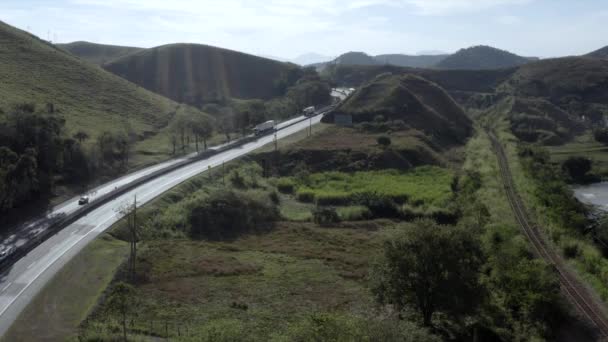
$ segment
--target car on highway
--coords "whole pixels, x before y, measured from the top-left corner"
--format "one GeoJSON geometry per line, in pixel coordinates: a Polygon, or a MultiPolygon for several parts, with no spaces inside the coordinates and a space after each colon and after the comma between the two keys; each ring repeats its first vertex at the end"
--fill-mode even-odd
{"type": "Polygon", "coordinates": [[[5,246],[7,247],[3,247],[0,251],[0,261],[5,259],[15,252],[15,247],[13,246],[5,246]]]}
{"type": "Polygon", "coordinates": [[[89,203],[89,197],[85,195],[86,196],[81,196],[78,202],[79,205],[84,205],[89,203]]]}

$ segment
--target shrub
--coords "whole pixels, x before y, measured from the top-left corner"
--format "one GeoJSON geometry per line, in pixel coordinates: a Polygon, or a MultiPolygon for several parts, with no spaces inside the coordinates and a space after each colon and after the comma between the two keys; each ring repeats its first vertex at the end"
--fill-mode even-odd
{"type": "Polygon", "coordinates": [[[414,206],[407,204],[400,207],[400,216],[404,219],[408,221],[414,220],[416,219],[423,218],[425,215],[425,211],[422,207],[414,206]]]}
{"type": "Polygon", "coordinates": [[[564,255],[567,259],[573,259],[579,256],[580,255],[580,251],[578,245],[575,243],[569,243],[563,247],[563,251],[564,255]]]}
{"type": "Polygon", "coordinates": [[[277,189],[281,192],[287,194],[291,194],[293,193],[295,188],[295,184],[291,179],[287,178],[281,178],[280,180],[279,178],[277,185],[277,189]]]}
{"type": "Polygon", "coordinates": [[[323,225],[328,225],[338,223],[340,222],[340,218],[335,209],[330,207],[317,207],[313,211],[313,220],[316,224],[323,225]]]}
{"type": "Polygon", "coordinates": [[[229,179],[233,186],[234,186],[241,189],[246,187],[245,179],[240,173],[238,170],[235,170],[230,173],[229,178],[229,179]]]}
{"type": "Polygon", "coordinates": [[[270,204],[266,201],[256,198],[250,194],[243,192],[217,190],[192,207],[188,215],[188,221],[191,227],[190,231],[190,235],[195,238],[206,238],[214,240],[232,239],[241,234],[256,230],[263,223],[267,223],[275,221],[279,216],[278,211],[276,206],[270,204]]]}
{"type": "Polygon", "coordinates": [[[394,201],[388,196],[376,193],[377,192],[367,192],[363,193],[356,194],[355,198],[356,198],[355,202],[362,205],[367,207],[371,213],[372,217],[394,218],[399,216],[399,211],[394,201]]]}
{"type": "Polygon", "coordinates": [[[347,193],[322,193],[315,195],[316,203],[318,205],[337,205],[335,206],[348,205],[351,201],[351,195],[347,193]]]}
{"type": "Polygon", "coordinates": [[[279,205],[280,203],[280,198],[277,192],[275,191],[273,191],[269,193],[269,197],[272,203],[276,205],[279,205]]]}
{"type": "Polygon", "coordinates": [[[377,143],[383,147],[384,148],[385,148],[391,145],[391,139],[387,136],[381,136],[377,138],[377,143]]]}
{"type": "Polygon", "coordinates": [[[372,216],[371,212],[367,207],[361,206],[352,206],[339,208],[337,210],[341,220],[344,221],[350,221],[367,220],[373,217],[372,216]]]}
{"type": "Polygon", "coordinates": [[[314,202],[315,198],[315,194],[313,190],[308,189],[304,189],[297,192],[297,199],[302,202],[306,203],[310,203],[314,202]]]}
{"type": "Polygon", "coordinates": [[[593,132],[595,140],[603,144],[608,144],[608,129],[604,128],[600,128],[593,131],[593,132]]]}
{"type": "Polygon", "coordinates": [[[584,179],[587,174],[591,169],[592,164],[590,158],[580,157],[570,157],[562,164],[562,168],[572,180],[577,181],[585,180],[584,179]]]}

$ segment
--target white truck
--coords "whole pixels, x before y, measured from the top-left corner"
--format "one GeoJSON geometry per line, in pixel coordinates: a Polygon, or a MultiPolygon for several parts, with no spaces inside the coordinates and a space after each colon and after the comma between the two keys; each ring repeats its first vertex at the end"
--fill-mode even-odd
{"type": "Polygon", "coordinates": [[[270,131],[274,131],[275,129],[275,125],[276,125],[274,120],[270,120],[265,122],[254,127],[254,133],[257,137],[258,136],[270,131]]]}
{"type": "Polygon", "coordinates": [[[309,117],[314,116],[314,115],[316,112],[316,108],[313,106],[309,107],[308,107],[304,109],[303,108],[303,112],[304,116],[309,117]]]}

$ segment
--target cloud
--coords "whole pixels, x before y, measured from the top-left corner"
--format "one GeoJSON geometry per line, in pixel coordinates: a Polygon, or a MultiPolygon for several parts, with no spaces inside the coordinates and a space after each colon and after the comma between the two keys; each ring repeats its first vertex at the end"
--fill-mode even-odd
{"type": "Polygon", "coordinates": [[[465,12],[474,12],[481,11],[495,7],[510,5],[519,5],[526,4],[534,0],[403,0],[403,2],[412,6],[416,9],[417,13],[423,15],[444,15],[457,14],[465,12]]]}

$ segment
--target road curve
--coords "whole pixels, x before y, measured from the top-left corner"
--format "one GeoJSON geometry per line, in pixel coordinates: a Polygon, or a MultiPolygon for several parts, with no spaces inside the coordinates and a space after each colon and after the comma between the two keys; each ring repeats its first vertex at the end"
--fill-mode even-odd
{"type": "MultiPolygon", "coordinates": [[[[72,258],[89,243],[113,224],[120,219],[117,209],[131,202],[136,195],[139,206],[143,205],[170,189],[192,177],[222,164],[240,157],[274,141],[274,135],[260,137],[255,141],[188,165],[154,179],[128,192],[105,204],[65,228],[41,244],[14,264],[10,269],[0,274],[0,337],[4,334],[20,313],[50,279],[72,258]]],[[[307,120],[302,121],[303,117],[296,118],[286,123],[282,123],[280,127],[286,127],[276,132],[277,140],[308,128],[310,124],[318,124],[323,116],[319,115],[307,120]]],[[[101,187],[97,190],[98,194],[104,191],[111,191],[120,182],[130,182],[137,176],[141,176],[178,161],[170,161],[124,177],[101,187]]],[[[74,205],[71,201],[55,209],[64,211],[73,209],[74,205]]]]}

